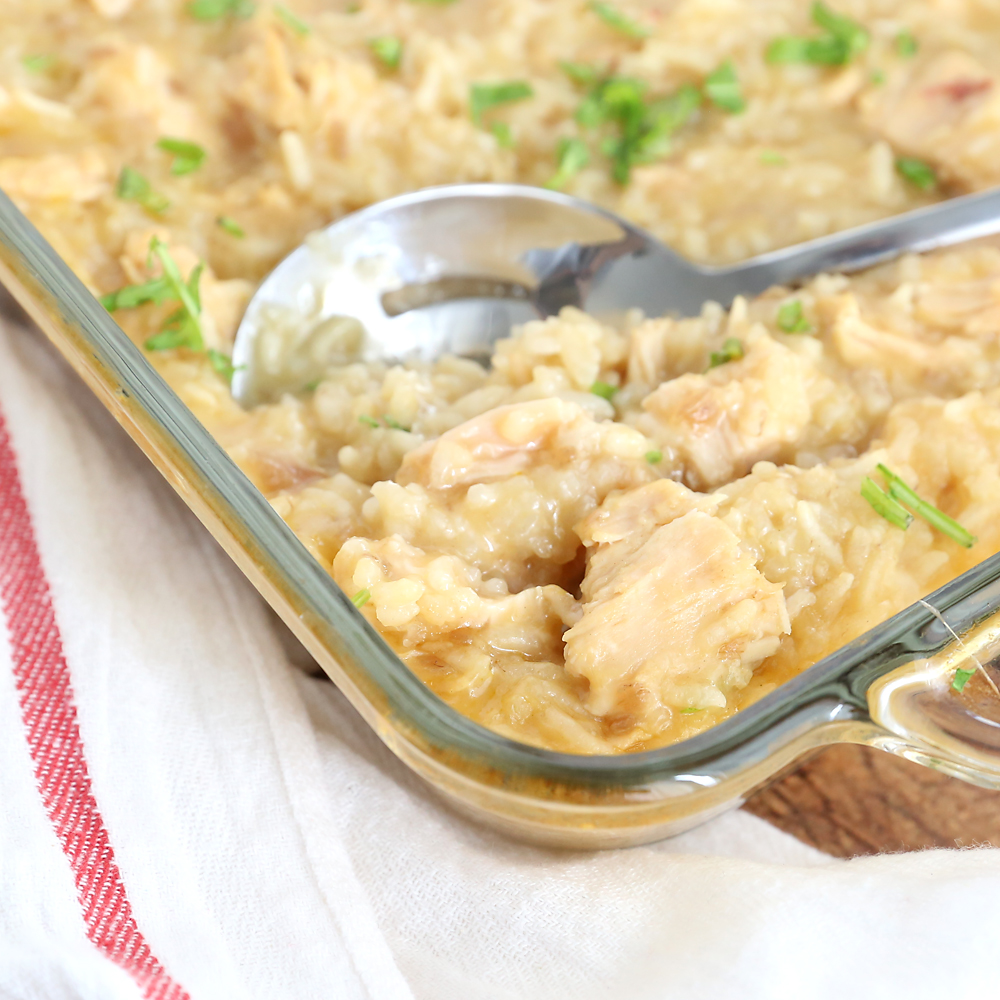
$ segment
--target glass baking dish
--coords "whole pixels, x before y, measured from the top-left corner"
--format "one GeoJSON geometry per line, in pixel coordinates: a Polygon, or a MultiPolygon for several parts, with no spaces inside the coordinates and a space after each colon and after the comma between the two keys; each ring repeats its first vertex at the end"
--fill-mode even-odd
{"type": "Polygon", "coordinates": [[[987,787],[1000,788],[1000,702],[990,691],[993,658],[1000,662],[1000,553],[821,661],[737,715],[698,736],[670,747],[628,755],[601,757],[562,754],[514,742],[479,726],[441,701],[395,655],[273,509],[154,370],[100,304],[12,202],[0,192],[0,279],[100,398],[389,748],[459,810],[511,835],[554,846],[597,849],[648,842],[684,831],[737,804],[811,750],[836,742],[864,742],[987,787]],[[965,664],[984,667],[960,695],[949,687],[955,670],[965,664]]]}

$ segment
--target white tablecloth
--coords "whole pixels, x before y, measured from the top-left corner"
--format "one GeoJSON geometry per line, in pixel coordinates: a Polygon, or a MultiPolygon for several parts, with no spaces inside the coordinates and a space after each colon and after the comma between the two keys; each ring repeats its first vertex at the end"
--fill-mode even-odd
{"type": "Polygon", "coordinates": [[[1000,852],[982,849],[834,862],[744,813],[733,813],[671,842],[612,853],[556,853],[509,842],[452,814],[390,755],[330,684],[304,675],[289,664],[275,621],[245,581],[109,417],[35,333],[8,325],[0,331],[0,404],[10,441],[0,440],[0,919],[0,995],[6,1000],[184,999],[567,1000],[882,998],[984,997],[994,995],[1000,923],[1000,852]]]}

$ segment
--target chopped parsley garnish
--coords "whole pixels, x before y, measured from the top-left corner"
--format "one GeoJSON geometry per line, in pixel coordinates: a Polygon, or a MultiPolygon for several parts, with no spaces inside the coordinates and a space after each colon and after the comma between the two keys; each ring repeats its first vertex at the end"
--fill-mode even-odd
{"type": "Polygon", "coordinates": [[[256,4],[251,0],[192,0],[187,5],[186,9],[191,16],[199,20],[208,21],[218,20],[228,15],[232,15],[242,19],[246,19],[252,16],[256,9],[256,4]]]}
{"type": "Polygon", "coordinates": [[[706,97],[717,107],[734,114],[739,114],[745,110],[746,102],[742,95],[741,88],[735,69],[731,61],[727,61],[706,78],[703,89],[706,97]]]}
{"type": "Polygon", "coordinates": [[[204,148],[190,141],[175,138],[165,137],[158,140],[156,144],[159,149],[171,154],[174,158],[171,167],[171,173],[176,176],[188,174],[200,168],[208,156],[204,148]]]}
{"type": "Polygon", "coordinates": [[[256,9],[256,4],[251,0],[192,0],[187,5],[186,9],[191,16],[199,20],[208,21],[218,20],[228,15],[232,15],[244,19],[251,17],[256,9]]]}
{"type": "Polygon", "coordinates": [[[169,208],[170,202],[165,196],[153,190],[147,179],[137,171],[128,166],[124,166],[119,175],[115,189],[115,195],[122,200],[136,202],[149,211],[155,214],[161,214],[169,208]]]}
{"type": "Polygon", "coordinates": [[[867,49],[870,41],[870,34],[858,23],[834,11],[822,2],[815,2],[811,10],[812,21],[826,33],[817,37],[784,36],[774,39],[768,47],[766,54],[767,61],[773,64],[792,63],[805,63],[834,66],[847,64],[867,49]]]}
{"type": "Polygon", "coordinates": [[[646,453],[645,458],[649,464],[657,464],[662,461],[663,455],[661,451],[657,450],[651,450],[646,453]]]}
{"type": "Polygon", "coordinates": [[[545,187],[556,190],[560,190],[565,187],[574,176],[587,166],[590,160],[590,150],[584,141],[578,138],[562,138],[557,149],[557,171],[546,183],[545,187]]]}
{"type": "Polygon", "coordinates": [[[782,303],[777,312],[776,321],[779,328],[786,333],[793,334],[808,333],[812,331],[812,327],[804,315],[801,300],[795,299],[782,303]]]}
{"type": "Polygon", "coordinates": [[[209,348],[206,352],[211,365],[214,371],[222,377],[227,383],[231,383],[234,374],[237,367],[233,365],[231,357],[213,348],[209,348]]]}
{"type": "Polygon", "coordinates": [[[645,82],[626,77],[611,77],[593,86],[574,116],[583,127],[593,128],[605,123],[617,125],[618,135],[605,138],[600,149],[612,160],[612,176],[620,185],[628,183],[632,167],[656,161],[667,153],[673,133],[691,119],[701,105],[701,94],[697,87],[688,83],[669,96],[651,101],[645,100],[645,82]]]}
{"type": "Polygon", "coordinates": [[[934,528],[964,547],[971,548],[978,539],[956,521],[925,500],[921,499],[913,489],[902,479],[882,464],[876,467],[888,483],[888,496],[899,504],[904,504],[934,528]]]}
{"type": "Polygon", "coordinates": [[[905,30],[896,35],[895,42],[896,53],[903,58],[911,58],[916,54],[919,48],[919,44],[913,34],[909,30],[905,30]]]}
{"type": "Polygon", "coordinates": [[[875,69],[870,74],[869,78],[871,83],[876,86],[882,86],[886,81],[886,77],[884,72],[879,69],[875,69]]]}
{"type": "Polygon", "coordinates": [[[740,340],[734,337],[730,337],[725,340],[720,351],[711,353],[709,361],[709,369],[716,367],[729,362],[742,359],[744,355],[744,351],[743,346],[740,340]]]}
{"type": "Polygon", "coordinates": [[[391,429],[400,430],[407,432],[411,430],[400,423],[390,416],[384,415],[383,419],[387,427],[391,429]]]}
{"type": "Polygon", "coordinates": [[[358,418],[359,422],[367,426],[374,428],[379,428],[381,425],[377,419],[368,415],[360,415],[358,418]]]}
{"type": "Polygon", "coordinates": [[[788,161],[784,155],[775,151],[765,150],[760,152],[759,156],[759,160],[762,164],[769,165],[780,166],[787,165],[788,161]]]}
{"type": "Polygon", "coordinates": [[[617,387],[603,381],[598,380],[594,382],[590,388],[590,392],[610,402],[614,396],[618,391],[617,387]]]}
{"type": "Polygon", "coordinates": [[[305,391],[310,392],[315,392],[315,391],[321,383],[322,379],[318,378],[309,382],[303,387],[305,391]]]}
{"type": "Polygon", "coordinates": [[[135,308],[148,303],[159,305],[173,297],[172,288],[165,277],[159,277],[144,283],[124,287],[101,297],[100,302],[108,312],[113,312],[119,309],[135,308]]]}
{"type": "MultiPolygon", "coordinates": [[[[127,286],[102,297],[101,302],[109,312],[124,308],[133,308],[147,303],[160,304],[170,301],[177,301],[180,307],[168,317],[159,332],[147,340],[145,345],[148,350],[164,350],[183,347],[199,352],[205,350],[201,319],[200,279],[204,267],[199,262],[185,282],[167,246],[155,235],[150,244],[150,257],[156,257],[160,262],[163,272],[162,276],[138,285],[127,286]]],[[[212,366],[219,370],[214,359],[212,366]]]]}
{"type": "Polygon", "coordinates": [[[878,514],[895,526],[905,531],[913,520],[913,516],[901,505],[884,491],[869,477],[865,477],[861,485],[861,495],[878,514]]]}
{"type": "Polygon", "coordinates": [[[233,219],[227,216],[219,216],[216,221],[218,226],[224,231],[235,238],[242,239],[246,234],[243,228],[233,219]]]}
{"type": "Polygon", "coordinates": [[[21,61],[23,66],[31,73],[36,74],[40,74],[46,72],[54,66],[58,61],[56,56],[49,54],[35,54],[23,57],[21,61]]]}
{"type": "Polygon", "coordinates": [[[356,608],[361,609],[371,598],[371,592],[367,589],[362,589],[355,594],[351,599],[356,608]]]}
{"type": "Polygon", "coordinates": [[[975,670],[957,669],[954,676],[951,686],[956,692],[962,692],[965,686],[975,673],[975,670]]]}
{"type": "Polygon", "coordinates": [[[311,32],[311,28],[283,4],[274,4],[273,11],[285,24],[289,28],[295,33],[302,37],[308,36],[311,32]]]}
{"type": "Polygon", "coordinates": [[[483,116],[485,112],[500,105],[511,103],[531,98],[534,94],[533,88],[526,81],[509,81],[491,84],[472,84],[470,90],[470,113],[473,121],[481,127],[483,123],[483,116]]]}
{"type": "Polygon", "coordinates": [[[573,83],[583,86],[590,86],[596,84],[601,79],[602,75],[598,69],[588,64],[568,61],[560,61],[559,66],[562,71],[573,83]]]}
{"type": "Polygon", "coordinates": [[[509,126],[506,122],[496,121],[491,124],[490,130],[497,142],[498,146],[508,149],[513,148],[515,144],[514,139],[509,126]]]}
{"type": "Polygon", "coordinates": [[[826,31],[829,35],[842,41],[848,49],[850,59],[866,50],[870,41],[869,33],[859,24],[846,16],[837,13],[820,0],[811,7],[811,16],[815,24],[826,31]]]}
{"type": "Polygon", "coordinates": [[[399,67],[403,52],[403,43],[398,37],[389,35],[370,38],[368,44],[372,52],[385,68],[395,71],[399,67]]]}
{"type": "Polygon", "coordinates": [[[599,0],[593,0],[588,5],[590,10],[594,13],[608,26],[634,40],[641,40],[647,38],[651,33],[650,29],[629,17],[618,9],[615,5],[599,0]]]}
{"type": "Polygon", "coordinates": [[[923,160],[911,157],[898,157],[895,162],[896,171],[907,181],[923,191],[933,190],[937,183],[937,176],[933,168],[923,160]]]}

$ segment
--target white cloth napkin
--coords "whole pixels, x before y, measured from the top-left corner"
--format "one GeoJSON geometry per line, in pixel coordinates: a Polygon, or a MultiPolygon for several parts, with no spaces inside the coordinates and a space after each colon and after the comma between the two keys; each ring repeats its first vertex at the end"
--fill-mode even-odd
{"type": "Polygon", "coordinates": [[[834,862],[744,813],[730,814],[670,842],[617,852],[557,853],[513,843],[455,816],[390,755],[332,686],[292,668],[273,618],[245,581],[119,429],[36,332],[7,325],[0,329],[0,404],[10,441],[6,463],[0,446],[0,646],[0,996],[7,1000],[115,1000],[142,996],[178,1000],[373,998],[377,1000],[584,1000],[860,998],[954,998],[991,996],[1000,930],[1000,852],[983,849],[834,862]],[[53,622],[30,554],[36,550],[52,597],[53,622]]]}

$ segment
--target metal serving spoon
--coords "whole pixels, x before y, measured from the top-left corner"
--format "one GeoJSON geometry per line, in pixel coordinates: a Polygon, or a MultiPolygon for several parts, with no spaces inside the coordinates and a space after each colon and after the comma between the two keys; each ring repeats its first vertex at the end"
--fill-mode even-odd
{"type": "Polygon", "coordinates": [[[822,271],[854,271],[911,251],[922,251],[1000,232],[1000,190],[966,196],[721,268],[693,264],[616,215],[576,198],[539,188],[505,184],[445,185],[386,200],[345,218],[315,234],[277,266],[257,290],[241,322],[234,347],[233,395],[244,407],[278,398],[282,392],[302,389],[333,365],[359,359],[435,359],[446,352],[487,361],[494,341],[508,334],[512,325],[555,314],[569,304],[610,320],[635,307],[649,316],[698,314],[706,300],[729,306],[738,294],[757,294],[771,286],[792,284],[822,271]]]}

